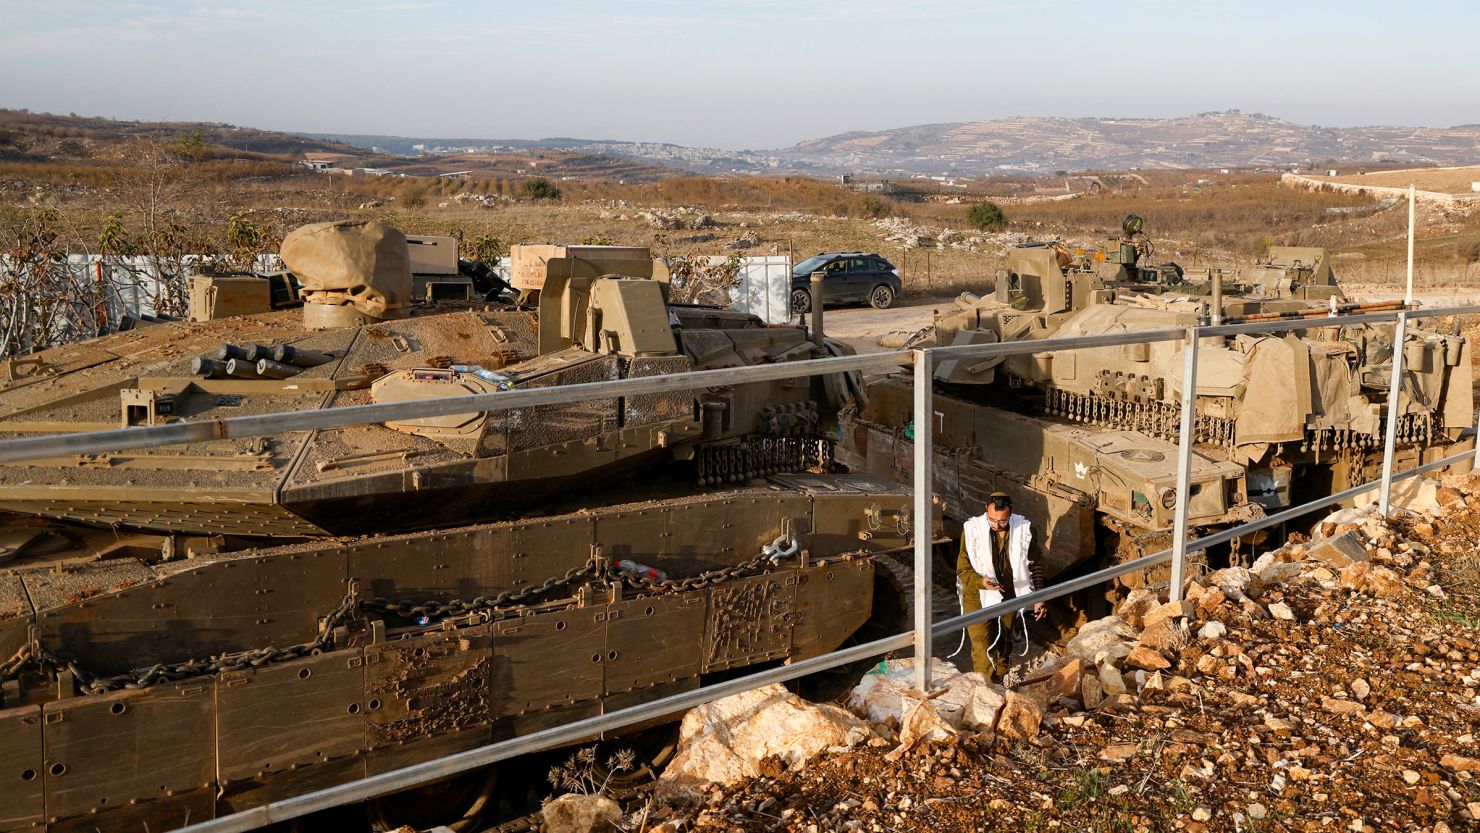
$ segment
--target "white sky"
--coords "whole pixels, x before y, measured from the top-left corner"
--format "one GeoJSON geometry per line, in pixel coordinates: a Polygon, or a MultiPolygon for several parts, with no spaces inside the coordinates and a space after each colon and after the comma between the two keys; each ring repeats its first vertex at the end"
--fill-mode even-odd
{"type": "Polygon", "coordinates": [[[1480,122],[1480,60],[1474,56],[1480,4],[1452,2],[1107,2],[971,2],[967,0],[641,0],[330,2],[127,2],[0,0],[0,106],[129,119],[208,120],[277,130],[477,138],[616,138],[740,149],[779,147],[840,132],[1021,115],[1167,117],[1232,107],[1325,126],[1396,124],[1439,126],[1480,122]]]}

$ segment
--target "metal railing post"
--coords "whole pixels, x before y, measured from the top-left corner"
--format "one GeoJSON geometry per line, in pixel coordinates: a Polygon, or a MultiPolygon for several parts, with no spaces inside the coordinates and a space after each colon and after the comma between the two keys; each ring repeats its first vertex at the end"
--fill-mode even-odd
{"type": "Polygon", "coordinates": [[[1380,516],[1385,517],[1390,513],[1391,490],[1395,451],[1396,431],[1401,408],[1401,392],[1404,364],[1404,345],[1406,338],[1407,310],[1398,313],[1394,332],[1392,361],[1389,392],[1387,402],[1387,415],[1385,427],[1384,448],[1379,504],[1380,516]]]}
{"type": "Polygon", "coordinates": [[[914,551],[914,584],[913,593],[914,615],[915,686],[922,693],[930,691],[932,682],[932,615],[931,598],[932,576],[932,531],[931,527],[933,488],[932,454],[933,446],[933,355],[928,349],[915,349],[913,353],[914,432],[913,441],[913,495],[912,540],[914,551]]]}
{"type": "MultiPolygon", "coordinates": [[[[1169,599],[1173,601],[1180,601],[1183,595],[1184,569],[1187,547],[1188,519],[1192,465],[1192,449],[1195,436],[1197,367],[1199,328],[1195,326],[1187,328],[1184,345],[1184,363],[1182,383],[1181,420],[1179,434],[1178,460],[1169,599]]],[[[1147,496],[1152,500],[1157,500],[1157,496],[1147,496]]]]}

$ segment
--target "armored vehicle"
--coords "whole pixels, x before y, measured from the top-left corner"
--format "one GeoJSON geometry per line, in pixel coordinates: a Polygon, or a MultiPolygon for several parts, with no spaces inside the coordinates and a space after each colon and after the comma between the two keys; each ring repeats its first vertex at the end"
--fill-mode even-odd
{"type": "MultiPolygon", "coordinates": [[[[1144,554],[1167,545],[1174,512],[1182,360],[1180,343],[1167,342],[987,359],[942,359],[935,372],[936,489],[946,502],[946,517],[958,521],[979,512],[985,496],[1000,487],[1020,496],[1018,503],[1043,532],[1048,573],[1065,573],[1144,554]]],[[[1371,480],[1378,476],[1394,326],[1353,325],[1274,336],[1207,337],[1199,346],[1196,439],[1189,509],[1190,522],[1203,529],[1217,529],[1371,480]]],[[[1183,327],[1207,322],[1209,298],[1121,295],[1092,273],[1065,269],[1052,249],[1040,247],[1012,251],[1010,273],[990,298],[963,297],[912,342],[920,346],[979,344],[1183,327]]],[[[1405,343],[1405,373],[1398,430],[1398,466],[1406,467],[1459,451],[1474,427],[1470,347],[1461,336],[1409,329],[1405,343]]],[[[881,476],[901,476],[911,464],[911,378],[907,372],[869,385],[866,405],[844,420],[845,459],[881,476]]],[[[1222,310],[1259,310],[1257,300],[1230,297],[1222,310]]]]}
{"type": "MultiPolygon", "coordinates": [[[[0,479],[0,831],[159,831],[690,689],[738,669],[814,656],[883,626],[896,633],[904,623],[897,568],[879,560],[908,543],[912,524],[906,491],[877,477],[833,473],[824,427],[847,380],[799,380],[613,399],[6,464],[0,479]]],[[[154,326],[42,352],[0,373],[0,430],[4,438],[559,385],[811,357],[817,348],[799,332],[719,310],[665,306],[662,282],[639,277],[553,273],[540,294],[540,313],[412,303],[400,232],[377,223],[307,226],[285,239],[283,257],[303,287],[304,310],[154,326]]],[[[516,772],[485,771],[376,802],[368,810],[376,826],[473,825],[479,816],[510,811],[516,772]]],[[[632,743],[650,765],[671,753],[671,730],[655,728],[632,743]]]]}
{"type": "Polygon", "coordinates": [[[1236,316],[1296,311],[1316,304],[1341,306],[1347,300],[1338,283],[1324,248],[1274,246],[1248,270],[1220,267],[1190,270],[1172,262],[1149,266],[1141,262],[1154,254],[1155,246],[1145,233],[1143,219],[1131,213],[1122,220],[1122,238],[1110,241],[1104,251],[1060,262],[1067,272],[1094,272],[1094,263],[1103,262],[1115,270],[1106,277],[1106,285],[1124,294],[1176,294],[1194,297],[1218,295],[1222,303],[1209,302],[1217,314],[1236,316]]]}

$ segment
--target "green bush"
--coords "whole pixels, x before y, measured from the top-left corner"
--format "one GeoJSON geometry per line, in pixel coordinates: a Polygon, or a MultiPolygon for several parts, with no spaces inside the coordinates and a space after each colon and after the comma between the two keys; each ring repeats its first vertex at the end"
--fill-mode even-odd
{"type": "Polygon", "coordinates": [[[543,177],[531,177],[522,181],[517,192],[521,198],[533,200],[560,200],[562,191],[548,179],[543,177]]]}
{"type": "Polygon", "coordinates": [[[993,201],[983,201],[972,205],[967,211],[966,220],[972,226],[984,230],[999,230],[1005,228],[1007,221],[1002,209],[993,201]]]}

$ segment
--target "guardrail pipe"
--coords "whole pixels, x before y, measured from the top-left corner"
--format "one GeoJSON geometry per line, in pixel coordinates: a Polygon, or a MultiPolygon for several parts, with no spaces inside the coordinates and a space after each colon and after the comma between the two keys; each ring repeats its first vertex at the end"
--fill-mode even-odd
{"type": "MultiPolygon", "coordinates": [[[[1197,367],[1199,339],[1199,327],[1187,328],[1183,352],[1184,360],[1182,385],[1181,420],[1179,435],[1177,480],[1174,516],[1173,549],[1169,595],[1170,601],[1181,601],[1183,592],[1185,559],[1187,550],[1188,521],[1193,448],[1195,436],[1197,367]]],[[[1159,498],[1149,496],[1153,501],[1159,498]]]]}
{"type": "Polygon", "coordinates": [[[932,682],[931,668],[932,646],[931,628],[932,618],[932,528],[933,472],[932,460],[934,415],[932,398],[934,357],[929,349],[916,349],[913,356],[914,360],[913,515],[911,528],[914,551],[914,582],[913,593],[914,615],[915,686],[921,693],[929,692],[932,682]]]}
{"type": "Polygon", "coordinates": [[[1387,517],[1391,507],[1391,489],[1395,452],[1396,430],[1402,403],[1401,389],[1404,367],[1407,311],[1398,312],[1394,335],[1390,382],[1387,403],[1387,415],[1385,427],[1384,452],[1379,502],[1380,516],[1387,517]]]}

